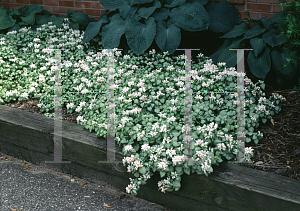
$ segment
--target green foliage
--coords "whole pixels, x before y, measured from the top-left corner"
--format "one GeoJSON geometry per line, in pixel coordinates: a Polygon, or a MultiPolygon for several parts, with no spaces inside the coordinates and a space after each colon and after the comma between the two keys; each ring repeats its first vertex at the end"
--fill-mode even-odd
{"type": "Polygon", "coordinates": [[[67,9],[67,15],[61,17],[57,17],[53,15],[51,17],[51,13],[43,8],[42,6],[34,4],[28,5],[27,8],[25,3],[21,8],[9,10],[9,8],[4,9],[3,7],[0,7],[0,32],[2,35],[15,30],[18,31],[22,28],[31,26],[34,31],[36,31],[36,29],[42,27],[40,26],[49,22],[53,22],[56,27],[61,28],[64,18],[68,18],[70,21],[69,25],[72,29],[77,30],[81,29],[82,30],[86,29],[89,23],[97,22],[96,20],[88,17],[86,13],[77,12],[73,11],[67,9]],[[33,17],[38,14],[37,18],[33,17]]]}
{"type": "Polygon", "coordinates": [[[270,70],[274,68],[280,89],[282,88],[293,80],[294,76],[298,69],[294,67],[287,68],[286,66],[288,57],[295,57],[294,52],[290,51],[286,48],[281,46],[287,39],[285,35],[279,32],[278,25],[279,27],[279,21],[285,16],[283,11],[278,12],[272,17],[268,19],[264,17],[258,20],[252,19],[250,17],[248,11],[244,12],[249,16],[250,19],[246,20],[253,22],[254,26],[251,30],[247,23],[243,23],[235,26],[232,30],[220,38],[226,38],[223,44],[211,57],[215,64],[219,62],[224,62],[229,66],[236,66],[237,62],[237,51],[228,49],[237,49],[242,48],[242,45],[254,50],[249,51],[245,50],[246,58],[247,63],[252,74],[259,79],[265,79],[270,70]]]}
{"type": "MultiPolygon", "coordinates": [[[[282,7],[282,9],[285,13],[285,18],[284,18],[279,22],[280,24],[279,28],[283,34],[284,34],[288,37],[287,38],[286,42],[282,45],[291,50],[296,54],[296,58],[286,58],[289,64],[284,66],[294,67],[298,68],[298,82],[300,85],[300,71],[299,67],[300,63],[300,0],[294,0],[284,8],[282,7]]],[[[280,0],[278,1],[282,4],[282,2],[286,3],[286,0],[280,0]]],[[[297,89],[296,87],[293,88],[297,89]]],[[[299,89],[300,91],[300,86],[299,89]]]]}
{"type": "MultiPolygon", "coordinates": [[[[213,172],[212,165],[217,165],[227,159],[232,161],[235,157],[236,133],[236,104],[241,103],[232,92],[236,92],[237,77],[239,73],[233,68],[226,68],[225,63],[212,64],[212,60],[202,54],[198,54],[199,64],[191,63],[192,95],[192,118],[190,141],[191,159],[187,159],[185,152],[189,148],[184,145],[186,136],[186,125],[184,121],[185,109],[186,76],[184,55],[172,58],[168,53],[158,54],[152,51],[142,56],[135,56],[131,50],[129,55],[122,56],[120,51],[110,54],[106,49],[100,52],[90,47],[88,43],[81,45],[83,34],[68,27],[68,23],[64,23],[64,29],[54,27],[53,23],[49,22],[36,32],[26,28],[0,35],[0,103],[4,104],[16,100],[21,101],[33,98],[39,98],[40,111],[52,119],[55,106],[53,102],[55,94],[54,89],[56,67],[55,62],[55,51],[48,48],[60,48],[63,44],[65,49],[70,49],[61,54],[62,102],[62,106],[66,106],[68,113],[78,112],[77,122],[91,132],[95,132],[97,137],[107,137],[107,97],[106,93],[107,87],[109,56],[114,56],[114,78],[115,116],[109,116],[115,118],[115,137],[124,154],[123,165],[127,165],[127,170],[135,177],[126,188],[126,192],[136,195],[139,188],[157,171],[163,179],[157,183],[160,191],[178,191],[181,187],[181,175],[185,173],[189,175],[194,173],[207,175],[213,172]],[[210,93],[212,89],[223,94],[210,93]]],[[[280,101],[285,99],[277,93],[267,99],[262,91],[264,87],[263,81],[254,84],[243,74],[239,74],[246,84],[244,88],[245,94],[245,120],[245,141],[257,143],[262,136],[261,132],[256,130],[260,123],[265,123],[276,113],[280,112],[280,101]]],[[[245,158],[251,158],[251,148],[245,147],[245,158]]]]}
{"type": "Polygon", "coordinates": [[[162,52],[167,52],[171,54],[174,53],[181,42],[181,29],[187,31],[194,32],[207,30],[209,29],[216,33],[221,32],[226,33],[232,29],[235,25],[241,22],[238,10],[225,0],[218,3],[207,3],[209,0],[179,0],[175,1],[169,0],[164,1],[152,0],[133,0],[129,1],[123,0],[98,0],[106,10],[98,23],[90,23],[87,28],[84,35],[83,44],[98,35],[102,38],[102,44],[107,50],[120,47],[124,49],[124,54],[128,54],[126,43],[135,54],[140,55],[148,49],[154,41],[162,52]],[[126,42],[120,40],[124,34],[126,38],[126,42]],[[107,10],[115,10],[106,16],[107,10]]]}

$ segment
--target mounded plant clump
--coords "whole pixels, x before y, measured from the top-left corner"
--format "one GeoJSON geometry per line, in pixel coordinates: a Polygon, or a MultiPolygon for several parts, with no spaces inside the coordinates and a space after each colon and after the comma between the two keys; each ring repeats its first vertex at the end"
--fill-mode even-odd
{"type": "MultiPolygon", "coordinates": [[[[257,143],[262,135],[259,131],[255,131],[261,121],[264,123],[280,110],[279,104],[284,97],[274,94],[267,100],[262,90],[264,86],[263,80],[254,85],[243,73],[238,73],[232,68],[227,68],[225,63],[212,64],[212,60],[199,53],[199,64],[191,63],[192,94],[192,138],[189,143],[194,162],[186,162],[187,158],[184,147],[187,129],[184,122],[185,110],[185,55],[171,59],[167,53],[157,54],[153,51],[137,57],[132,54],[121,56],[120,51],[115,51],[114,56],[115,71],[114,75],[115,117],[115,131],[117,143],[123,146],[124,157],[123,163],[135,178],[130,178],[130,183],[125,190],[135,196],[139,188],[152,176],[155,171],[159,171],[162,179],[158,184],[159,191],[178,191],[181,186],[181,175],[194,173],[207,175],[213,171],[212,165],[219,165],[222,161],[235,159],[236,128],[236,93],[237,76],[245,77],[245,128],[246,142],[253,142],[257,143]]],[[[53,117],[54,105],[54,73],[57,68],[55,64],[55,51],[48,49],[59,48],[69,49],[69,51],[62,50],[61,61],[62,93],[62,103],[71,114],[74,110],[80,114],[76,121],[91,132],[95,131],[98,137],[106,137],[107,131],[107,107],[105,93],[107,89],[108,60],[112,55],[106,50],[95,49],[87,43],[83,46],[78,44],[83,40],[83,34],[69,28],[65,18],[64,30],[57,28],[50,22],[40,28],[34,33],[29,29],[20,29],[19,33],[10,32],[6,35],[0,35],[0,103],[4,104],[14,100],[22,101],[31,98],[40,98],[39,106],[46,116],[53,117]],[[83,94],[67,94],[67,92],[87,93],[83,94]]],[[[253,149],[245,147],[245,159],[251,159],[253,149]]]]}

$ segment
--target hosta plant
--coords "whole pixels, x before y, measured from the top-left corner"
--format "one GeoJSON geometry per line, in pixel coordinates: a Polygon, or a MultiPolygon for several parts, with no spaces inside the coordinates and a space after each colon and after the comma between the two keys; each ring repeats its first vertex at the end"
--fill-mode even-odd
{"type": "Polygon", "coordinates": [[[28,5],[27,8],[25,3],[21,8],[15,9],[10,10],[7,8],[0,7],[0,33],[5,34],[8,32],[16,30],[17,31],[22,28],[27,27],[31,27],[34,31],[42,25],[52,21],[56,27],[62,27],[63,19],[67,17],[70,21],[69,26],[75,30],[82,29],[80,30],[85,30],[87,26],[90,22],[96,22],[96,20],[88,17],[86,13],[77,12],[67,9],[67,14],[61,17],[57,17],[53,15],[48,11],[42,8],[42,6],[34,4],[28,5]]]}
{"type": "MultiPolygon", "coordinates": [[[[192,138],[190,147],[192,151],[192,162],[186,162],[185,148],[183,139],[187,130],[184,123],[185,75],[185,56],[170,58],[167,52],[161,54],[151,51],[140,56],[129,55],[121,56],[120,51],[115,51],[114,55],[115,71],[114,76],[116,141],[122,148],[124,155],[123,163],[135,178],[130,178],[130,183],[125,190],[135,196],[139,188],[152,176],[154,172],[158,171],[162,179],[158,184],[159,191],[178,191],[181,186],[181,175],[194,173],[207,175],[213,172],[212,165],[218,165],[225,160],[234,160],[236,129],[236,91],[237,75],[245,78],[245,128],[246,142],[258,142],[262,135],[257,129],[261,121],[264,123],[280,110],[279,103],[284,98],[276,94],[267,99],[262,91],[264,87],[263,80],[254,85],[243,73],[239,73],[233,68],[228,68],[225,63],[212,64],[212,60],[202,54],[198,56],[199,60],[198,64],[191,63],[192,94],[192,138]]],[[[11,32],[0,37],[0,100],[2,104],[16,99],[20,101],[32,98],[40,98],[38,105],[42,112],[52,113],[54,109],[54,90],[55,52],[45,48],[47,43],[47,48],[62,48],[70,50],[62,52],[61,71],[63,93],[75,92],[84,94],[62,94],[62,103],[71,114],[74,110],[79,113],[77,122],[100,137],[106,137],[107,132],[106,117],[107,110],[106,97],[105,93],[107,89],[108,59],[112,54],[107,51],[97,52],[93,49],[79,45],[84,35],[69,28],[67,23],[63,25],[65,29],[58,29],[50,22],[33,33],[31,29],[21,29],[19,33],[11,32]],[[23,39],[22,54],[15,50],[21,38],[23,39]],[[45,38],[45,42],[41,42],[41,38],[47,33],[49,36],[45,38]]],[[[250,159],[253,149],[245,147],[245,159],[250,159]]]]}
{"type": "Polygon", "coordinates": [[[256,77],[264,80],[269,72],[273,69],[275,71],[279,87],[282,89],[293,82],[293,78],[297,71],[297,67],[286,67],[288,57],[296,58],[294,52],[282,46],[282,44],[286,41],[286,37],[278,28],[280,20],[285,17],[284,12],[280,11],[270,18],[267,19],[263,16],[260,20],[251,19],[248,12],[244,12],[250,17],[249,21],[253,22],[254,26],[251,30],[247,23],[243,23],[234,27],[230,32],[221,37],[226,39],[220,49],[210,56],[215,64],[219,62],[224,62],[229,66],[235,66],[237,63],[237,55],[236,51],[228,49],[240,48],[253,49],[254,50],[245,50],[245,60],[252,74],[256,77]],[[242,43],[245,47],[242,48],[241,45],[242,43]]]}
{"type": "Polygon", "coordinates": [[[103,47],[109,49],[116,48],[120,45],[127,54],[126,44],[135,54],[140,55],[148,49],[154,40],[162,52],[167,52],[171,54],[175,51],[181,42],[181,29],[193,32],[206,30],[210,29],[211,31],[216,33],[221,32],[226,33],[232,29],[235,25],[241,22],[237,9],[225,0],[219,3],[213,2],[208,3],[208,0],[178,0],[176,1],[168,0],[98,0],[106,10],[101,14],[99,22],[91,22],[86,29],[82,43],[86,43],[91,39],[98,35],[100,35],[103,47]],[[125,35],[127,42],[120,43],[122,35],[125,35]],[[113,11],[106,16],[108,9],[113,11]]]}

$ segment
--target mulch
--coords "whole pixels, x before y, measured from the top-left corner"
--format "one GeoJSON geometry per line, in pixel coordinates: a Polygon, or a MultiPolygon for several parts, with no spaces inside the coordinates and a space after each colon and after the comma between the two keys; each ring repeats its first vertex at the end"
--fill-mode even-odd
{"type": "MultiPolygon", "coordinates": [[[[265,92],[267,98],[272,95],[272,92],[280,94],[287,99],[281,103],[281,112],[273,116],[273,124],[269,119],[265,124],[261,123],[257,130],[261,131],[263,133],[263,137],[256,146],[255,143],[245,143],[245,146],[254,148],[254,157],[252,158],[253,164],[239,164],[244,166],[275,174],[300,180],[300,104],[300,92],[292,89],[288,89],[281,91],[275,91],[271,88],[267,86],[265,92]]],[[[31,112],[41,114],[40,109],[37,105],[39,101],[37,98],[20,102],[12,102],[5,105],[8,106],[17,108],[31,112]]],[[[67,110],[64,106],[62,109],[62,120],[72,123],[77,123],[76,119],[79,114],[75,112],[71,114],[67,114],[67,110]]]]}

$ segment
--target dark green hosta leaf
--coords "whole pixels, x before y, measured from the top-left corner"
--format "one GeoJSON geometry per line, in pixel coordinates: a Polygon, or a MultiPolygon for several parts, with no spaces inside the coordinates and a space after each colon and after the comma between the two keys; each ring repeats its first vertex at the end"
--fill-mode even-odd
{"type": "Polygon", "coordinates": [[[155,11],[151,16],[151,17],[155,18],[156,22],[162,21],[167,19],[169,16],[169,10],[165,8],[160,8],[156,10],[155,11]]]}
{"type": "Polygon", "coordinates": [[[259,78],[265,79],[265,78],[271,67],[270,49],[267,47],[266,47],[263,52],[261,56],[257,57],[256,58],[252,50],[248,55],[248,59],[247,60],[250,70],[254,76],[258,77],[259,78]]]}
{"type": "Polygon", "coordinates": [[[207,4],[209,0],[188,0],[185,2],[190,3],[192,3],[196,1],[197,2],[203,5],[206,5],[207,4]]]}
{"type": "Polygon", "coordinates": [[[234,26],[234,28],[229,32],[223,36],[219,38],[235,38],[239,36],[244,34],[250,30],[249,27],[250,26],[246,23],[242,23],[239,25],[234,26]]]}
{"type": "Polygon", "coordinates": [[[234,49],[241,48],[241,46],[240,45],[232,44],[230,46],[221,53],[218,59],[218,62],[225,62],[227,67],[234,67],[237,63],[237,50],[228,50],[230,49],[234,49]]]}
{"type": "Polygon", "coordinates": [[[169,3],[164,4],[163,6],[167,8],[172,8],[183,4],[187,1],[185,0],[175,0],[169,3]]]}
{"type": "MultiPolygon", "coordinates": [[[[115,10],[121,7],[126,1],[124,0],[99,0],[99,2],[105,9],[110,10],[115,10]]],[[[148,0],[148,2],[150,2],[153,0],[148,0]]]]}
{"type": "Polygon", "coordinates": [[[79,30],[79,23],[75,22],[70,22],[69,24],[70,28],[72,28],[74,30],[79,30]]]}
{"type": "Polygon", "coordinates": [[[205,9],[201,4],[197,2],[192,2],[194,3],[187,3],[180,6],[171,10],[170,15],[170,17],[173,23],[177,26],[187,31],[198,31],[207,30],[209,25],[210,25],[210,19],[208,14],[205,9]]]}
{"type": "Polygon", "coordinates": [[[71,18],[72,21],[78,23],[83,26],[86,27],[89,23],[90,22],[89,17],[86,13],[77,12],[77,13],[73,15],[73,18],[71,18]]]}
{"type": "Polygon", "coordinates": [[[225,0],[220,1],[222,2],[209,2],[205,8],[210,18],[210,22],[209,29],[215,33],[219,33],[221,32],[225,34],[232,30],[233,29],[235,25],[240,24],[241,22],[240,16],[238,10],[227,1],[225,0]]]}
{"type": "Polygon", "coordinates": [[[144,4],[152,2],[154,0],[128,0],[130,4],[130,5],[139,4],[144,4]]]}
{"type": "Polygon", "coordinates": [[[157,23],[157,33],[155,37],[155,40],[159,48],[164,52],[170,51],[168,52],[171,54],[176,50],[180,43],[181,39],[181,37],[180,28],[179,28],[173,24],[171,20],[169,20],[167,24],[165,21],[161,21],[157,23]]]}
{"type": "Polygon", "coordinates": [[[20,27],[21,26],[17,24],[16,23],[13,27],[8,30],[9,32],[14,31],[19,31],[20,27]]]}
{"type": "Polygon", "coordinates": [[[66,9],[67,13],[68,18],[69,17],[73,17],[75,15],[76,11],[72,10],[70,10],[66,9]]]}
{"type": "MultiPolygon", "coordinates": [[[[23,13],[19,10],[18,9],[14,9],[12,13],[10,14],[11,16],[15,15],[20,16],[24,14],[25,13],[23,13]]],[[[2,8],[0,8],[0,12],[1,14],[2,12],[2,10],[1,9],[4,9],[2,8]]]]}
{"type": "Polygon", "coordinates": [[[125,32],[125,30],[130,20],[125,21],[122,17],[115,16],[117,17],[112,17],[108,25],[107,23],[102,29],[102,44],[104,47],[105,48],[116,48],[119,46],[121,37],[125,32]]]}
{"type": "Polygon", "coordinates": [[[287,78],[291,80],[292,80],[295,73],[297,69],[295,68],[297,67],[290,68],[292,67],[285,67],[283,66],[288,64],[286,58],[294,57],[296,55],[292,52],[289,52],[289,50],[285,48],[285,50],[284,51],[280,53],[280,51],[275,49],[271,52],[272,64],[272,66],[275,70],[277,75],[287,78]]]}
{"type": "Polygon", "coordinates": [[[48,24],[46,23],[51,22],[51,18],[47,16],[43,15],[38,17],[37,16],[36,23],[39,25],[48,24]]]}
{"type": "Polygon", "coordinates": [[[255,26],[246,33],[245,32],[244,39],[249,39],[257,36],[261,34],[267,30],[262,28],[261,27],[257,25],[255,26]]]}
{"type": "Polygon", "coordinates": [[[27,7],[24,11],[26,15],[26,16],[31,15],[36,15],[34,14],[39,13],[43,11],[44,10],[42,6],[33,4],[32,4],[28,6],[27,7]]]}
{"type": "Polygon", "coordinates": [[[22,21],[30,25],[34,25],[35,21],[35,18],[33,14],[30,15],[26,16],[28,17],[21,17],[22,21]]]}
{"type": "Polygon", "coordinates": [[[28,23],[21,21],[23,22],[19,22],[17,23],[21,26],[28,26],[28,23]]]}
{"type": "Polygon", "coordinates": [[[273,29],[272,29],[268,32],[264,33],[262,37],[263,37],[264,41],[273,47],[280,45],[280,44],[286,40],[286,36],[283,34],[278,34],[278,31],[277,31],[273,29]]]}
{"type": "Polygon", "coordinates": [[[138,5],[130,6],[132,5],[129,5],[126,1],[119,9],[121,16],[125,19],[123,20],[130,19],[136,14],[136,13],[138,9],[138,5]]]}
{"type": "Polygon", "coordinates": [[[57,17],[53,15],[52,17],[51,15],[51,22],[53,22],[54,26],[55,24],[57,28],[62,28],[63,20],[63,18],[61,17],[57,17]]]}
{"type": "Polygon", "coordinates": [[[253,38],[255,39],[251,39],[250,42],[251,45],[253,49],[254,53],[256,57],[261,53],[266,46],[266,45],[265,41],[261,38],[262,39],[258,38],[253,38]]]}
{"type": "Polygon", "coordinates": [[[129,46],[138,56],[144,52],[149,48],[153,41],[155,37],[156,33],[156,25],[155,20],[153,17],[149,17],[149,18],[145,20],[145,24],[139,22],[135,20],[133,20],[129,21],[127,28],[126,26],[125,35],[129,46]]]}
{"type": "Polygon", "coordinates": [[[227,39],[223,42],[223,43],[221,47],[213,54],[209,57],[213,60],[214,65],[215,64],[219,63],[218,62],[218,59],[220,55],[223,51],[223,50],[228,48],[232,43],[233,42],[227,39]]]}
{"type": "Polygon", "coordinates": [[[0,16],[0,30],[6,29],[14,26],[16,21],[17,20],[15,20],[10,16],[5,13],[1,13],[0,16]]]}
{"type": "Polygon", "coordinates": [[[161,3],[157,1],[155,1],[150,5],[152,6],[146,7],[140,7],[137,12],[138,13],[140,17],[147,19],[149,16],[153,14],[156,9],[161,7],[161,3]]]}
{"type": "Polygon", "coordinates": [[[87,27],[84,33],[84,36],[82,42],[84,43],[88,42],[96,36],[99,32],[103,24],[107,23],[108,21],[108,20],[107,16],[103,16],[98,22],[90,22],[87,27]]]}

